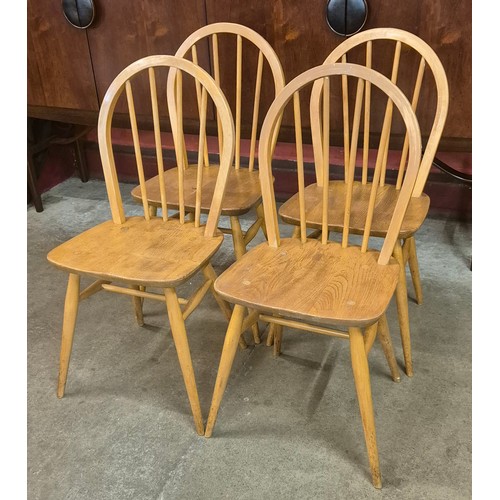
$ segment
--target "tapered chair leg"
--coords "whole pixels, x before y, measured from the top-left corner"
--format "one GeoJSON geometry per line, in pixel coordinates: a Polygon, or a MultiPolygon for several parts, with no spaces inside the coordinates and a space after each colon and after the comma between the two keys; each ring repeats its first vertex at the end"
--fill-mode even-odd
{"type": "MultiPolygon", "coordinates": [[[[140,297],[134,296],[132,300],[133,300],[133,303],[134,311],[137,323],[140,327],[144,325],[143,312],[142,305],[143,307],[143,301],[140,297]]],[[[138,285],[134,285],[130,287],[136,290],[140,290],[142,288],[138,285]]]]}
{"type": "Polygon", "coordinates": [[[156,217],[157,215],[158,207],[150,205],[149,206],[149,213],[150,217],[156,217]]]}
{"type": "Polygon", "coordinates": [[[376,488],[382,488],[376,439],[375,425],[372,399],[368,364],[362,331],[356,327],[350,327],[349,332],[351,359],[354,378],[367,449],[373,484],[376,488]]]}
{"type": "Polygon", "coordinates": [[[275,323],[274,336],[273,357],[279,357],[281,353],[281,348],[282,336],[283,326],[275,323]]]}
{"type": "Polygon", "coordinates": [[[399,370],[396,359],[394,354],[392,342],[387,321],[385,313],[379,320],[378,325],[378,338],[381,344],[382,348],[390,369],[392,378],[396,382],[400,382],[400,375],[399,370]]]}
{"type": "Polygon", "coordinates": [[[270,347],[271,346],[272,346],[274,342],[274,336],[276,323],[270,323],[269,325],[268,334],[266,342],[266,346],[270,347]]]}
{"type": "Polygon", "coordinates": [[[204,426],[195,378],[186,331],[181,309],[179,305],[177,294],[173,288],[166,288],[164,291],[169,319],[173,338],[177,353],[194,420],[197,433],[200,435],[204,435],[204,426]]]}
{"type": "Polygon", "coordinates": [[[404,357],[406,374],[410,377],[413,376],[413,372],[411,348],[410,330],[409,321],[408,302],[406,280],[406,275],[402,248],[399,240],[395,245],[393,254],[400,266],[398,284],[396,288],[396,299],[399,323],[404,357]]]}
{"type": "Polygon", "coordinates": [[[65,301],[60,357],[59,374],[57,392],[57,397],[62,398],[64,394],[71,354],[75,327],[77,316],[79,303],[80,281],[80,275],[76,274],[70,274],[69,277],[65,301]]]}
{"type": "Polygon", "coordinates": [[[214,389],[209,415],[206,426],[205,437],[211,437],[222,398],[227,385],[229,376],[234,359],[245,313],[245,307],[239,305],[235,305],[225,338],[220,362],[214,389]]]}
{"type": "MultiPolygon", "coordinates": [[[[243,234],[238,216],[230,216],[230,221],[234,248],[236,260],[239,260],[246,252],[246,247],[243,234]]],[[[260,343],[260,335],[259,329],[257,324],[253,324],[251,328],[254,339],[259,339],[256,343],[260,343]]]]}
{"type": "Polygon", "coordinates": [[[420,276],[418,259],[417,257],[415,237],[411,236],[405,240],[405,246],[408,245],[408,262],[415,292],[415,295],[417,304],[421,305],[423,301],[423,295],[420,276]]]}
{"type": "Polygon", "coordinates": [[[294,226],[293,232],[292,234],[292,238],[300,238],[301,234],[301,231],[300,226],[294,226]]]}
{"type": "MultiPolygon", "coordinates": [[[[232,311],[229,303],[222,299],[219,294],[215,291],[213,284],[217,277],[212,265],[209,263],[202,271],[206,279],[212,280],[212,284],[210,289],[213,295],[221,310],[229,322],[232,314],[232,311]]],[[[248,346],[244,338],[242,333],[239,340],[239,345],[241,349],[246,349],[248,346]]]]}

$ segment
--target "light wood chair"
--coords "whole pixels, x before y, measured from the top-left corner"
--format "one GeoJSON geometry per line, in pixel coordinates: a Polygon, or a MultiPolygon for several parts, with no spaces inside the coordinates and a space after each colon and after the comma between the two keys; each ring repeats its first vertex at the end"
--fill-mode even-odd
{"type": "MultiPolygon", "coordinates": [[[[247,244],[257,235],[260,227],[265,232],[258,171],[254,169],[255,164],[256,142],[260,126],[259,116],[263,86],[264,62],[266,60],[272,76],[272,91],[270,90],[269,78],[264,79],[264,90],[273,97],[281,91],[285,83],[284,74],[278,57],[268,42],[254,30],[239,24],[222,22],[204,26],[190,35],[180,46],[175,55],[184,58],[190,57],[195,64],[199,64],[197,47],[203,47],[210,41],[212,60],[212,73],[215,80],[228,97],[233,91],[223,81],[223,74],[227,68],[219,53],[219,46],[223,37],[228,44],[228,39],[233,38],[234,48],[236,55],[235,80],[228,78],[235,86],[235,103],[234,107],[235,127],[235,159],[234,168],[230,171],[224,198],[222,204],[222,215],[229,217],[231,229],[219,228],[222,232],[231,234],[236,258],[240,257],[245,253],[247,244]],[[248,160],[248,167],[242,166],[242,127],[245,104],[253,102],[248,160]],[[239,218],[253,209],[257,210],[257,218],[247,231],[242,230],[239,218]],[[251,45],[245,48],[246,53],[257,50],[255,66],[249,60],[244,64],[244,42],[251,45]],[[252,96],[249,86],[247,81],[256,78],[252,96]],[[243,79],[244,68],[247,72],[245,83],[243,79]]],[[[208,212],[218,172],[219,162],[210,162],[207,146],[205,142],[204,157],[204,181],[202,187],[202,213],[208,212]]],[[[148,201],[153,210],[161,205],[159,176],[155,176],[147,181],[148,201]]],[[[163,177],[172,207],[176,203],[178,190],[176,185],[177,167],[166,171],[163,177]]],[[[178,163],[185,169],[186,182],[184,188],[186,192],[190,190],[195,178],[195,170],[188,163],[186,151],[178,163]]],[[[222,145],[222,138],[220,132],[220,117],[216,116],[220,151],[222,145]]],[[[135,187],[131,195],[140,202],[140,187],[135,187]]],[[[194,204],[187,199],[185,206],[186,211],[194,211],[194,204]]],[[[171,76],[168,81],[168,86],[172,90],[176,83],[171,76]]],[[[196,97],[199,107],[200,99],[200,90],[196,88],[196,97]]]]}
{"type": "MultiPolygon", "coordinates": [[[[319,65],[303,73],[290,82],[274,101],[265,119],[259,143],[259,164],[268,241],[251,249],[217,278],[215,288],[224,299],[235,304],[226,335],[215,385],[205,436],[211,436],[233,361],[246,308],[250,308],[264,320],[277,325],[275,347],[279,342],[281,327],[286,326],[350,340],[352,366],[374,487],[380,488],[381,484],[367,356],[378,333],[394,377],[399,374],[391,343],[385,313],[396,288],[400,271],[398,261],[391,257],[417,176],[420,161],[421,141],[419,126],[411,105],[402,92],[385,77],[373,70],[354,64],[319,65]],[[329,222],[328,169],[329,99],[323,101],[325,119],[323,125],[325,160],[323,167],[322,222],[320,240],[307,237],[306,217],[308,205],[304,184],[304,169],[299,91],[312,81],[321,81],[328,89],[334,76],[336,80],[349,77],[357,86],[346,189],[344,193],[344,222],[341,244],[328,240],[329,222]],[[380,252],[369,247],[375,205],[379,190],[378,183],[372,183],[361,246],[354,246],[349,232],[354,183],[354,167],[361,116],[363,90],[365,82],[389,99],[402,116],[407,133],[409,154],[406,174],[393,209],[392,219],[380,252]],[[283,109],[292,98],[294,106],[300,215],[300,238],[280,238],[271,167],[272,155],[272,140],[283,109]]],[[[378,152],[380,158],[384,153],[384,143],[382,139],[378,152]]],[[[381,165],[379,161],[376,176],[380,173],[381,165]]]]}
{"type": "MultiPolygon", "coordinates": [[[[435,111],[432,125],[427,122],[428,138],[421,160],[418,176],[393,255],[401,264],[400,277],[397,289],[396,298],[406,372],[409,377],[413,375],[405,266],[409,263],[417,303],[421,304],[423,298],[414,236],[426,218],[431,200],[423,191],[441,136],[447,115],[449,96],[446,74],[438,57],[431,47],[420,38],[403,30],[392,28],[375,28],[352,36],[339,45],[326,59],[324,63],[346,62],[348,57],[387,75],[394,84],[398,84],[398,74],[414,75],[415,81],[413,88],[404,90],[418,118],[418,105],[421,100],[420,108],[434,106],[435,111]],[[431,76],[426,87],[424,78],[427,67],[431,76]],[[419,99],[423,88],[424,98],[419,99]]],[[[393,121],[393,109],[389,100],[386,105],[382,127],[382,135],[385,141],[383,157],[376,157],[380,165],[380,173],[369,178],[375,156],[370,149],[370,132],[373,121],[371,114],[371,89],[368,82],[365,91],[365,103],[363,121],[363,150],[358,160],[360,166],[358,179],[354,184],[350,229],[352,233],[362,234],[364,229],[364,218],[368,208],[369,196],[373,182],[379,183],[371,231],[372,236],[384,237],[389,228],[394,206],[403,180],[408,151],[408,139],[405,137],[396,178],[387,183],[387,167],[392,131],[396,137],[403,137],[401,126],[393,121]]],[[[305,195],[311,208],[306,215],[306,227],[319,229],[322,225],[321,207],[323,190],[323,151],[321,123],[321,105],[322,83],[317,81],[311,93],[310,112],[316,182],[306,187],[305,195]]],[[[338,116],[344,121],[344,180],[329,181],[329,231],[342,232],[344,220],[342,202],[347,184],[347,173],[350,160],[349,124],[351,117],[349,111],[349,90],[345,78],[342,87],[342,114],[338,116]]],[[[295,235],[298,235],[300,218],[299,197],[295,194],[280,207],[279,214],[285,222],[296,225],[295,235]]],[[[267,344],[272,345],[274,330],[270,330],[267,344]]]]}
{"type": "MultiPolygon", "coordinates": [[[[103,100],[98,120],[98,141],[112,218],[76,236],[52,250],[48,255],[49,262],[70,273],[65,302],[57,395],[60,399],[64,394],[79,303],[101,290],[132,296],[139,325],[143,323],[141,301],[145,299],[165,301],[172,333],[197,432],[203,434],[204,426],[186,332],[185,321],[198,305],[209,290],[213,293],[220,307],[229,320],[232,308],[212,291],[216,275],[210,261],[223,242],[224,235],[217,229],[223,195],[234,154],[234,125],[230,109],[224,96],[215,82],[202,68],[182,58],[159,55],[140,59],[123,70],[111,84],[103,100]],[[133,91],[140,87],[139,83],[148,80],[155,136],[159,177],[163,176],[163,160],[158,108],[163,99],[158,99],[157,82],[164,68],[170,68],[169,74],[175,72],[176,78],[192,77],[199,83],[201,96],[200,117],[200,131],[205,129],[208,95],[219,113],[224,140],[220,166],[206,222],[201,224],[201,189],[204,171],[202,167],[205,135],[200,133],[198,169],[193,194],[194,220],[186,221],[185,197],[182,188],[185,178],[184,169],[178,170],[180,191],[176,201],[177,214],[169,213],[170,201],[163,188],[161,194],[162,218],[150,216],[133,91]],[[126,95],[144,211],[144,216],[126,216],[120,193],[112,144],[112,122],[117,102],[122,94],[126,95]],[[187,299],[179,298],[175,289],[201,271],[205,279],[201,286],[187,299]],[[96,280],[84,290],[80,290],[80,276],[90,277],[96,280]],[[160,293],[145,291],[146,287],[161,289],[160,293]]],[[[166,98],[168,109],[182,110],[181,94],[169,92],[166,98]]],[[[182,124],[179,119],[183,114],[172,112],[177,122],[175,143],[182,144],[182,124]]],[[[181,148],[176,148],[177,156],[181,155],[181,148]]]]}

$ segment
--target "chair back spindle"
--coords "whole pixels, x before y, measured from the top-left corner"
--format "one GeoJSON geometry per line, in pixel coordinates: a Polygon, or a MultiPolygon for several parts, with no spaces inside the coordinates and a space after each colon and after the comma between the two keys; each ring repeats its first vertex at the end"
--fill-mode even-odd
{"type": "MultiPolygon", "coordinates": [[[[212,59],[211,64],[211,72],[216,83],[221,89],[225,88],[221,73],[221,62],[220,39],[224,37],[235,36],[236,65],[235,69],[234,106],[235,128],[235,153],[234,166],[237,170],[241,167],[242,145],[242,126],[243,102],[253,102],[248,163],[248,170],[253,171],[255,164],[257,138],[259,131],[259,111],[262,99],[262,89],[264,70],[264,62],[266,61],[272,75],[275,95],[284,87],[284,74],[276,54],[268,42],[253,30],[238,24],[221,22],[223,23],[214,23],[203,27],[191,34],[181,45],[175,55],[184,58],[191,52],[192,61],[198,65],[196,44],[207,38],[211,46],[212,59]],[[243,96],[243,72],[247,70],[248,65],[243,63],[247,48],[244,42],[252,43],[258,50],[256,69],[249,69],[256,78],[253,96],[247,95],[243,96]]],[[[219,154],[223,149],[220,116],[216,113],[219,154]]],[[[167,85],[171,88],[176,84],[170,74],[167,85]]],[[[208,149],[205,145],[205,165],[208,166],[208,149]]],[[[200,105],[200,93],[197,89],[198,108],[200,105]]]]}
{"type": "MultiPolygon", "coordinates": [[[[377,72],[363,66],[340,63],[320,66],[310,69],[291,81],[277,97],[269,110],[264,122],[259,143],[259,160],[261,184],[269,245],[276,248],[280,246],[280,238],[275,198],[272,181],[272,154],[271,141],[276,132],[276,127],[288,102],[293,98],[294,117],[297,158],[297,166],[301,241],[304,245],[308,241],[306,231],[307,200],[305,195],[302,132],[299,91],[307,85],[319,82],[322,87],[323,118],[322,123],[323,145],[322,158],[324,162],[323,167],[321,240],[322,244],[339,244],[328,240],[328,218],[329,214],[328,199],[328,138],[330,134],[329,109],[331,79],[338,78],[341,85],[348,79],[355,79],[357,83],[352,124],[349,131],[349,149],[344,206],[344,223],[341,246],[346,249],[350,244],[349,231],[358,142],[365,143],[359,139],[367,84],[376,89],[380,102],[389,100],[393,109],[390,113],[397,111],[405,124],[408,140],[408,160],[407,173],[403,181],[392,219],[380,253],[378,262],[385,265],[389,262],[417,177],[420,162],[421,146],[420,129],[411,104],[401,91],[389,79],[377,72]]],[[[370,231],[379,182],[374,182],[370,191],[370,199],[365,217],[365,222],[361,252],[368,252],[370,231]]],[[[378,149],[376,175],[380,176],[385,150],[386,139],[381,137],[378,149]]],[[[340,125],[345,125],[344,120],[340,125]]]]}
{"type": "MultiPolygon", "coordinates": [[[[384,62],[388,42],[395,43],[391,67],[388,76],[395,85],[403,66],[410,69],[404,71],[416,71],[414,83],[408,94],[413,110],[417,111],[426,69],[432,75],[435,86],[436,104],[436,111],[422,158],[419,173],[412,196],[417,197],[421,195],[431,167],[445,123],[449,99],[448,85],[444,69],[438,57],[431,47],[416,35],[396,28],[375,28],[354,35],[346,40],[330,53],[323,64],[346,62],[351,50],[365,47],[365,65],[369,68],[375,68],[375,61],[384,62]],[[380,44],[385,44],[380,51],[380,44]],[[417,63],[413,70],[413,62],[417,63]],[[415,61],[415,54],[419,59],[415,61]]],[[[322,81],[316,81],[311,92],[310,108],[311,129],[316,170],[316,181],[319,187],[324,182],[320,171],[323,164],[323,136],[321,132],[324,120],[321,120],[322,81]]],[[[378,155],[374,166],[372,182],[376,180],[382,187],[387,181],[387,170],[393,125],[392,104],[388,99],[383,115],[380,136],[383,141],[382,156],[378,155]]],[[[370,137],[373,127],[371,123],[371,83],[365,82],[365,106],[363,126],[363,149],[361,166],[361,183],[366,184],[369,180],[370,137]]],[[[343,118],[344,122],[344,147],[345,175],[347,180],[348,150],[348,129],[350,125],[349,100],[344,79],[342,85],[343,118]]],[[[401,188],[406,170],[408,151],[408,139],[404,138],[396,181],[397,190],[401,188]]]]}
{"type": "Polygon", "coordinates": [[[117,102],[124,89],[126,94],[144,215],[146,220],[150,220],[145,181],[145,174],[140,141],[138,118],[134,104],[133,81],[140,73],[144,73],[149,79],[157,167],[160,181],[162,217],[164,221],[168,221],[168,204],[163,174],[164,170],[162,140],[158,104],[156,68],[169,68],[169,77],[174,79],[175,86],[169,90],[167,85],[167,105],[173,133],[175,154],[179,172],[179,217],[181,225],[185,223],[185,194],[183,189],[185,172],[185,143],[183,131],[182,94],[183,73],[194,79],[200,94],[199,110],[200,114],[200,127],[195,195],[195,227],[201,227],[201,190],[206,147],[206,128],[208,97],[211,99],[220,117],[220,125],[223,137],[220,167],[204,231],[205,236],[212,237],[216,234],[218,221],[221,211],[222,199],[230,168],[233,163],[234,153],[234,124],[230,108],[224,95],[212,77],[200,67],[185,59],[173,56],[149,56],[132,63],[117,76],[108,89],[101,107],[98,124],[98,137],[102,163],[113,220],[116,224],[123,224],[126,219],[118,183],[112,144],[112,119],[117,102]]]}

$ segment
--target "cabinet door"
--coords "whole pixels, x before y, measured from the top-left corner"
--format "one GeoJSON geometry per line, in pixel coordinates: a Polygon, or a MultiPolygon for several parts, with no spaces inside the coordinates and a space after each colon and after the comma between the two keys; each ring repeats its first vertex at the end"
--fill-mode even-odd
{"type": "MultiPolygon", "coordinates": [[[[88,35],[98,95],[101,102],[111,82],[125,67],[136,60],[146,56],[160,54],[173,55],[186,37],[206,23],[204,0],[144,0],[137,2],[126,2],[126,7],[123,0],[104,0],[99,3],[99,10],[97,20],[88,30],[88,35]]],[[[141,94],[146,97],[135,102],[138,115],[143,110],[147,115],[149,90],[147,81],[141,81],[137,83],[143,87],[141,94]]],[[[199,63],[208,69],[208,45],[198,48],[199,63]]],[[[187,118],[194,118],[198,116],[197,105],[195,101],[186,106],[184,113],[187,118]]],[[[166,88],[164,78],[157,78],[158,82],[157,89],[161,106],[166,88]]],[[[118,112],[126,110],[125,99],[120,98],[117,108],[118,112]]],[[[165,106],[159,109],[162,115],[166,114],[165,106]]]]}
{"type": "MultiPolygon", "coordinates": [[[[369,0],[368,5],[368,18],[363,30],[388,26],[403,29],[413,33],[425,40],[436,52],[440,58],[447,74],[450,90],[450,106],[441,144],[444,148],[453,150],[470,148],[472,133],[472,84],[471,71],[472,43],[471,2],[458,2],[454,0],[408,0],[404,2],[388,2],[384,0],[369,0]]],[[[246,25],[260,33],[273,47],[281,61],[287,82],[306,70],[322,63],[329,53],[345,39],[332,32],[328,27],[325,16],[327,0],[277,0],[270,2],[242,2],[238,0],[207,0],[207,23],[229,21],[246,25]]],[[[429,82],[424,82],[420,102],[428,102],[428,112],[419,109],[422,130],[429,130],[434,111],[429,100],[430,92],[429,82]]],[[[414,74],[400,74],[399,84],[404,88],[413,84],[414,74]]],[[[380,107],[373,119],[380,125],[372,127],[373,132],[380,131],[384,108],[380,107]]],[[[308,102],[304,95],[302,117],[304,125],[308,124],[308,102]]],[[[283,125],[293,126],[293,115],[288,108],[283,119],[283,125]]],[[[229,66],[224,69],[226,79],[234,78],[234,71],[229,66]]],[[[334,114],[339,107],[340,99],[331,106],[333,120],[339,118],[334,114]]],[[[225,58],[230,58],[234,48],[229,47],[225,58]]],[[[384,59],[384,54],[377,54],[378,59],[384,59]]],[[[393,54],[387,60],[389,65],[393,54]]]]}
{"type": "Polygon", "coordinates": [[[27,71],[28,105],[63,108],[91,111],[98,111],[98,105],[86,32],[87,31],[75,28],[68,23],[63,14],[61,3],[50,0],[28,0],[27,13],[27,71]]]}

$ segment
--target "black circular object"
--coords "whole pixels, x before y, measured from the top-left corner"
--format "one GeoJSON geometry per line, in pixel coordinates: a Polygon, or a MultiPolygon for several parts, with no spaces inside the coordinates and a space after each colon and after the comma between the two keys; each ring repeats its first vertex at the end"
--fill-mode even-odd
{"type": "Polygon", "coordinates": [[[343,36],[350,36],[360,31],[366,22],[368,10],[366,0],[328,0],[326,16],[329,27],[337,34],[343,36]]]}
{"type": "Polygon", "coordinates": [[[62,0],[62,5],[64,16],[70,24],[77,28],[84,29],[90,26],[94,18],[94,5],[93,0],[62,0]]]}

